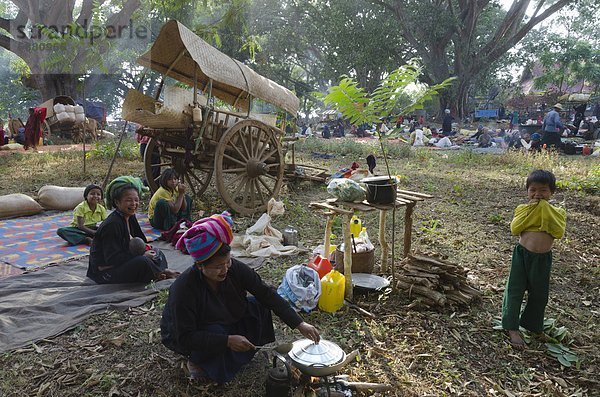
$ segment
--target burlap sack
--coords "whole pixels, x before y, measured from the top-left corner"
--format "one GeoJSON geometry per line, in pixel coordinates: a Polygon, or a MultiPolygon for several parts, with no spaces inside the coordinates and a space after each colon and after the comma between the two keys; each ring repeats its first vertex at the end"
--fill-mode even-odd
{"type": "Polygon", "coordinates": [[[41,187],[38,193],[38,201],[45,209],[54,210],[71,210],[84,200],[83,194],[85,187],[62,187],[50,185],[41,187]]]}
{"type": "Polygon", "coordinates": [[[35,200],[28,196],[23,194],[9,194],[11,195],[0,196],[0,219],[31,215],[41,212],[43,209],[35,200]]]}

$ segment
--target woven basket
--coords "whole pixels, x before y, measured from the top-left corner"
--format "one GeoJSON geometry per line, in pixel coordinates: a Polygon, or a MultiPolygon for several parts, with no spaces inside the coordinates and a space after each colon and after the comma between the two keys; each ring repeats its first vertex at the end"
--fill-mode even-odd
{"type": "Polygon", "coordinates": [[[130,89],[126,96],[122,108],[122,119],[137,123],[150,128],[185,128],[191,123],[191,117],[183,112],[183,109],[179,111],[161,106],[152,98],[147,96],[136,90],[130,89]]]}
{"type": "MultiPolygon", "coordinates": [[[[351,269],[353,273],[372,273],[374,268],[374,250],[369,251],[357,253],[352,253],[352,269],[351,269]]],[[[344,252],[336,249],[335,254],[335,269],[344,274],[344,252]]]]}

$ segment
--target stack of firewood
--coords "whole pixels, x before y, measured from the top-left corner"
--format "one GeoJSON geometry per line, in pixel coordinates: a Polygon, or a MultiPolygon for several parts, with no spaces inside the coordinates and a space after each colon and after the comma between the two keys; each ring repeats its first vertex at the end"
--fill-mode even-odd
{"type": "Polygon", "coordinates": [[[401,261],[395,280],[398,289],[406,292],[411,298],[415,299],[415,306],[421,304],[430,308],[443,308],[447,306],[467,306],[481,297],[480,291],[469,285],[467,281],[467,272],[462,266],[448,262],[440,257],[429,255],[416,254],[409,256],[401,261]]]}

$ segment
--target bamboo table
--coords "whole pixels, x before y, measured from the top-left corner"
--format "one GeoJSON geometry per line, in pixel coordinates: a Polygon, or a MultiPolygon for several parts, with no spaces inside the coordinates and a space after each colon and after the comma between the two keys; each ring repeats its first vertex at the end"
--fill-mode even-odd
{"type": "Polygon", "coordinates": [[[310,207],[324,210],[323,214],[327,217],[324,241],[325,250],[329,250],[331,230],[334,218],[340,214],[343,218],[342,227],[344,244],[346,248],[344,254],[345,296],[347,300],[352,300],[353,296],[352,279],[352,250],[347,248],[352,246],[350,232],[350,226],[351,218],[355,212],[367,212],[376,210],[380,211],[378,236],[381,249],[381,269],[385,274],[388,270],[388,264],[389,246],[385,238],[385,223],[387,212],[395,207],[405,207],[404,222],[404,240],[403,251],[404,257],[408,256],[411,250],[412,224],[412,214],[417,203],[426,199],[433,198],[433,196],[427,194],[405,190],[397,189],[397,196],[395,204],[373,204],[366,201],[357,203],[353,202],[344,202],[334,198],[328,199],[323,202],[314,202],[310,203],[310,207]]]}

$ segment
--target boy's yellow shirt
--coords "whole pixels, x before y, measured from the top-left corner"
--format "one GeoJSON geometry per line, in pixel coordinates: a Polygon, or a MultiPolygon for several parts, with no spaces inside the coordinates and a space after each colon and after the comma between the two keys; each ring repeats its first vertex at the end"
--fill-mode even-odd
{"type": "Polygon", "coordinates": [[[92,226],[97,224],[101,222],[107,218],[107,212],[104,206],[100,204],[96,204],[96,210],[94,211],[91,210],[87,201],[84,201],[75,207],[73,214],[73,220],[70,226],[76,227],[78,226],[77,219],[78,217],[82,217],[84,221],[84,226],[92,226]]]}
{"type": "Polygon", "coordinates": [[[170,191],[160,186],[151,198],[148,208],[148,213],[149,219],[154,219],[154,210],[157,202],[161,199],[168,201],[174,201],[177,197],[179,193],[178,187],[175,188],[174,191],[170,191]]]}
{"type": "Polygon", "coordinates": [[[556,239],[560,239],[564,234],[566,226],[566,211],[562,208],[553,206],[545,200],[540,200],[536,203],[523,204],[516,207],[514,217],[511,223],[511,233],[515,236],[527,231],[546,232],[556,239]]]}

